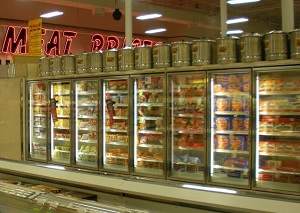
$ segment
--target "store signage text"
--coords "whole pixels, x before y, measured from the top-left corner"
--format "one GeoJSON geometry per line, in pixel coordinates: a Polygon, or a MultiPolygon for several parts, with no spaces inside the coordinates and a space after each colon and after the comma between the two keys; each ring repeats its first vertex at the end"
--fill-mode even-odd
{"type": "MultiPolygon", "coordinates": [[[[73,40],[76,39],[77,32],[73,31],[67,31],[53,30],[50,37],[47,42],[43,39],[41,40],[41,44],[44,50],[43,55],[55,55],[70,54],[73,40]],[[65,38],[64,46],[65,47],[61,48],[62,43],[61,42],[61,37],[65,38]]],[[[28,54],[27,42],[28,35],[27,32],[27,27],[21,27],[17,34],[15,26],[7,26],[6,33],[4,39],[2,43],[2,53],[13,54],[28,54]]],[[[101,34],[92,34],[91,37],[91,46],[90,50],[95,51],[108,49],[119,48],[125,47],[126,42],[126,38],[121,38],[113,35],[105,36],[101,34]]],[[[151,40],[147,40],[136,38],[132,40],[132,46],[135,47],[142,46],[140,45],[151,46],[157,43],[162,43],[160,42],[155,42],[151,40]]],[[[46,29],[42,29],[42,36],[46,35],[46,29]]]]}

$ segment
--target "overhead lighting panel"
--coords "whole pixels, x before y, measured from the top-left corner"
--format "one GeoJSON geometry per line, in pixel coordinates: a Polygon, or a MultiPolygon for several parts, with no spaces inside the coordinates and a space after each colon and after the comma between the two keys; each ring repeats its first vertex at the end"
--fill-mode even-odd
{"type": "Polygon", "coordinates": [[[162,14],[158,14],[154,13],[156,14],[150,14],[138,16],[135,18],[139,20],[144,20],[158,18],[162,16],[162,14]]]}
{"type": "Polygon", "coordinates": [[[246,18],[242,17],[243,18],[230,19],[225,22],[228,24],[232,24],[244,22],[246,22],[250,19],[246,18]]]}
{"type": "Polygon", "coordinates": [[[226,2],[229,4],[238,4],[249,3],[258,2],[261,0],[230,0],[226,2]]]}
{"type": "Polygon", "coordinates": [[[153,29],[145,31],[146,34],[150,34],[162,32],[166,31],[166,29],[164,28],[156,28],[158,29],[153,29]]]}
{"type": "Polygon", "coordinates": [[[212,187],[201,186],[189,184],[183,184],[183,187],[186,188],[200,190],[210,191],[214,192],[218,192],[232,194],[236,194],[237,192],[238,191],[228,189],[224,189],[220,188],[212,187]]]}
{"type": "Polygon", "coordinates": [[[64,13],[60,11],[54,11],[52,12],[51,12],[40,15],[41,18],[49,18],[61,15],[64,13]]]}
{"type": "Polygon", "coordinates": [[[243,32],[243,30],[229,30],[228,32],[227,30],[227,35],[238,34],[244,33],[243,32]]]}

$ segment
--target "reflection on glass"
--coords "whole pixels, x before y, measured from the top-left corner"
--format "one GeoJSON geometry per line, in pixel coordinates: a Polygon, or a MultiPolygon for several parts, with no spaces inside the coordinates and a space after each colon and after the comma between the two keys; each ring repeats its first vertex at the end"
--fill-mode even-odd
{"type": "Polygon", "coordinates": [[[256,131],[257,139],[256,143],[258,148],[256,152],[257,157],[256,162],[256,184],[260,187],[287,191],[300,192],[299,186],[300,180],[300,145],[299,141],[300,135],[300,78],[297,72],[283,71],[285,72],[263,73],[258,73],[256,85],[257,99],[257,129],[256,131]]]}
{"type": "Polygon", "coordinates": [[[30,83],[29,86],[29,144],[29,157],[35,159],[43,160],[47,160],[47,109],[48,101],[46,89],[46,83],[39,82],[37,83],[30,83]]]}
{"type": "Polygon", "coordinates": [[[128,119],[128,109],[129,105],[128,88],[128,79],[115,79],[113,80],[104,80],[103,83],[103,106],[105,106],[105,110],[103,110],[103,151],[103,165],[105,169],[117,170],[122,171],[128,171],[129,146],[128,127],[129,124],[128,119]]]}
{"type": "Polygon", "coordinates": [[[205,150],[205,138],[206,118],[205,95],[206,91],[205,84],[205,75],[192,75],[190,78],[185,75],[175,75],[171,77],[170,86],[169,102],[171,118],[170,121],[171,130],[170,134],[171,156],[171,176],[174,177],[199,180],[204,180],[205,150]]]}
{"type": "Polygon", "coordinates": [[[135,172],[156,175],[163,175],[163,165],[164,139],[163,130],[164,108],[163,99],[164,95],[163,88],[163,77],[157,76],[159,77],[139,77],[134,80],[134,143],[134,166],[135,172]]]}
{"type": "Polygon", "coordinates": [[[75,160],[77,165],[97,168],[98,141],[98,85],[97,81],[77,81],[75,84],[75,136],[76,143],[75,144],[76,156],[75,160]]]}
{"type": "Polygon", "coordinates": [[[247,186],[249,184],[250,154],[251,146],[249,142],[250,138],[249,122],[250,112],[250,73],[237,73],[225,74],[212,74],[211,77],[211,134],[211,162],[210,180],[213,182],[223,183],[237,185],[243,185],[247,186]]]}
{"type": "MultiPolygon", "coordinates": [[[[55,115],[51,113],[51,159],[53,162],[64,163],[70,164],[70,145],[71,141],[70,136],[71,138],[70,124],[71,126],[70,117],[70,109],[71,105],[70,94],[70,82],[56,82],[51,84],[51,99],[55,99],[56,103],[56,107],[57,121],[54,120],[55,115]]],[[[49,110],[53,113],[53,111],[49,110]]]]}

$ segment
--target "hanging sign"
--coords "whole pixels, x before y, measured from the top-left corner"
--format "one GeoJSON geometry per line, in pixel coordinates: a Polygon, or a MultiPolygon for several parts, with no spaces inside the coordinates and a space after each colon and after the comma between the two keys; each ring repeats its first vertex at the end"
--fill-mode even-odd
{"type": "Polygon", "coordinates": [[[42,20],[40,17],[39,19],[31,20],[28,23],[28,40],[29,50],[29,54],[33,56],[41,56],[42,54],[42,42],[41,44],[42,36],[42,20]]]}
{"type": "Polygon", "coordinates": [[[50,114],[52,115],[52,119],[54,123],[55,122],[58,121],[56,108],[58,107],[56,105],[57,101],[53,98],[51,99],[50,100],[50,114]]]}

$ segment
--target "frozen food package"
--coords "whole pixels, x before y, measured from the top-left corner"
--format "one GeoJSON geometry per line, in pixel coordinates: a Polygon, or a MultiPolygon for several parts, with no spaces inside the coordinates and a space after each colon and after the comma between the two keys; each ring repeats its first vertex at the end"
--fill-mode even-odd
{"type": "Polygon", "coordinates": [[[231,127],[233,131],[243,131],[245,129],[244,126],[244,118],[239,117],[235,117],[231,119],[231,127]]]}
{"type": "Polygon", "coordinates": [[[216,135],[215,138],[215,145],[216,149],[229,149],[230,143],[230,139],[229,135],[216,135]]]}
{"type": "Polygon", "coordinates": [[[246,136],[242,136],[232,135],[234,136],[230,136],[230,149],[232,150],[247,151],[248,149],[248,137],[246,136]]]}
{"type": "Polygon", "coordinates": [[[242,78],[241,74],[229,74],[228,77],[228,83],[231,84],[240,84],[242,82],[242,78]]]}
{"type": "Polygon", "coordinates": [[[230,99],[228,98],[216,98],[215,101],[215,111],[230,111],[230,99]]]}
{"type": "Polygon", "coordinates": [[[215,127],[217,131],[222,131],[231,130],[231,123],[230,125],[231,121],[229,120],[232,120],[228,117],[216,117],[215,120],[215,127]]]}

